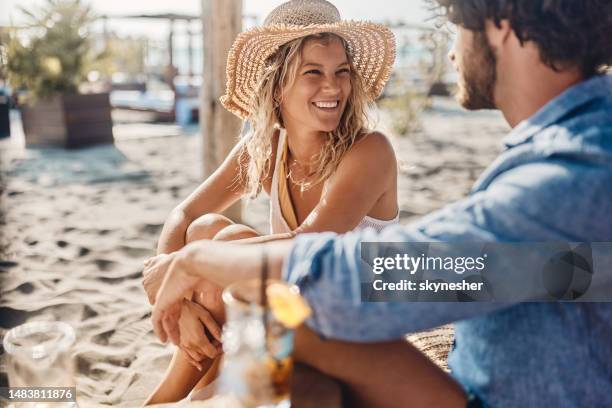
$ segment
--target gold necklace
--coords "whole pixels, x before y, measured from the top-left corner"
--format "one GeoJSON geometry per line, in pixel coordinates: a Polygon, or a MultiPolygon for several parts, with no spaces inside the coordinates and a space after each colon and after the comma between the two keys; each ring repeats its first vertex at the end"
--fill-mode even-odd
{"type": "MultiPolygon", "coordinates": [[[[311,187],[312,182],[309,180],[314,176],[316,172],[314,171],[307,175],[301,180],[295,180],[293,176],[292,168],[292,164],[286,164],[286,177],[291,183],[295,185],[300,186],[300,191],[302,192],[311,187]]],[[[299,162],[295,159],[290,159],[293,164],[300,166],[299,162]]]]}

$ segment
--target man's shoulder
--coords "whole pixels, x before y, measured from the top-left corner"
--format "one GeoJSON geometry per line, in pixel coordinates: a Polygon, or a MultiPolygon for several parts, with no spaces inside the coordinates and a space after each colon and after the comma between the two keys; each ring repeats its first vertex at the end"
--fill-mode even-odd
{"type": "Polygon", "coordinates": [[[572,180],[578,181],[587,173],[596,177],[604,176],[609,179],[612,173],[612,94],[595,98],[586,103],[567,112],[553,122],[543,126],[537,124],[525,126],[509,136],[509,149],[502,153],[486,172],[484,176],[476,186],[482,189],[500,177],[516,174],[528,175],[526,182],[539,184],[543,180],[548,181],[552,178],[564,180],[568,182],[572,180]]]}
{"type": "Polygon", "coordinates": [[[488,187],[485,194],[488,208],[496,208],[503,207],[511,210],[513,214],[522,214],[532,225],[540,225],[557,232],[558,236],[578,238],[584,240],[611,239],[612,235],[610,214],[612,214],[612,166],[595,163],[586,163],[582,160],[572,160],[565,157],[550,157],[541,160],[517,166],[499,175],[488,187]]]}
{"type": "MultiPolygon", "coordinates": [[[[597,78],[592,81],[582,89],[582,95],[578,95],[576,99],[584,99],[582,103],[578,103],[566,112],[554,123],[545,130],[556,132],[560,134],[572,136],[579,139],[583,138],[587,142],[599,142],[599,139],[589,139],[589,137],[600,135],[612,135],[612,76],[605,76],[605,78],[597,78]]],[[[562,108],[563,104],[559,107],[562,108]]]]}
{"type": "Polygon", "coordinates": [[[603,95],[593,98],[589,102],[582,105],[564,115],[560,120],[548,128],[559,132],[564,131],[570,134],[578,135],[605,134],[609,135],[612,134],[612,89],[610,95],[603,95]]]}

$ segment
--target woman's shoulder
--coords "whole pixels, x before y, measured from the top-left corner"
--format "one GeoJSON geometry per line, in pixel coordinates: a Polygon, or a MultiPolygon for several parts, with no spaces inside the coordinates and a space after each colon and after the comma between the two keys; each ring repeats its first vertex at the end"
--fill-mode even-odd
{"type": "Polygon", "coordinates": [[[336,179],[347,177],[353,179],[357,176],[361,182],[366,184],[371,183],[381,183],[381,180],[392,180],[397,178],[397,162],[394,150],[390,141],[383,133],[374,131],[362,134],[345,154],[338,166],[336,172],[336,179]]]}
{"type": "Polygon", "coordinates": [[[386,135],[379,131],[369,131],[361,134],[356,140],[355,145],[361,144],[365,144],[371,147],[377,147],[392,151],[393,151],[392,145],[389,139],[386,135]]]}
{"type": "Polygon", "coordinates": [[[376,131],[372,131],[362,134],[358,137],[352,147],[347,151],[346,158],[363,163],[372,162],[381,165],[386,162],[393,165],[395,167],[396,158],[394,149],[389,139],[382,132],[376,131]]]}

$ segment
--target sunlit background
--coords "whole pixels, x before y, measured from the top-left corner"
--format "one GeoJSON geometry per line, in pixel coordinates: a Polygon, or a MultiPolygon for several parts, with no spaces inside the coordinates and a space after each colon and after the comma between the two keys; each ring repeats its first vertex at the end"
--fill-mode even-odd
{"type": "MultiPolygon", "coordinates": [[[[89,4],[97,15],[109,17],[93,25],[100,33],[105,29],[121,37],[144,38],[148,41],[150,63],[159,63],[165,54],[161,49],[165,47],[170,28],[169,21],[150,19],[131,19],[126,17],[145,14],[150,15],[175,14],[200,17],[200,0],[178,0],[174,1],[160,0],[143,1],[101,0],[90,0],[82,3],[89,4]]],[[[396,0],[381,0],[376,2],[376,8],[369,2],[357,2],[349,0],[333,1],[345,19],[365,19],[395,25],[402,24],[431,25],[425,0],[400,1],[396,0]]],[[[179,71],[187,71],[187,54],[186,49],[188,42],[187,30],[197,34],[201,29],[201,23],[199,19],[189,24],[183,21],[174,22],[175,60],[179,71]]],[[[0,26],[22,25],[25,17],[19,11],[20,6],[30,10],[45,1],[39,0],[3,0],[0,4],[0,26]]],[[[282,3],[282,0],[243,0],[243,26],[247,28],[261,23],[267,14],[275,7],[282,3]]],[[[201,72],[200,36],[194,35],[195,73],[201,72]]]]}

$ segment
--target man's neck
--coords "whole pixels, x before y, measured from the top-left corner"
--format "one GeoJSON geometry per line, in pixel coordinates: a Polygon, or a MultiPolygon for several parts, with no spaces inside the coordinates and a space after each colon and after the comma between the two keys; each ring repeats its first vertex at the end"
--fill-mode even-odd
{"type": "Polygon", "coordinates": [[[507,80],[499,81],[495,96],[496,104],[503,114],[506,120],[512,128],[532,116],[545,105],[569,88],[583,80],[582,76],[577,69],[568,70],[557,72],[543,65],[538,67],[524,67],[522,72],[514,70],[514,75],[499,76],[507,80]]]}

